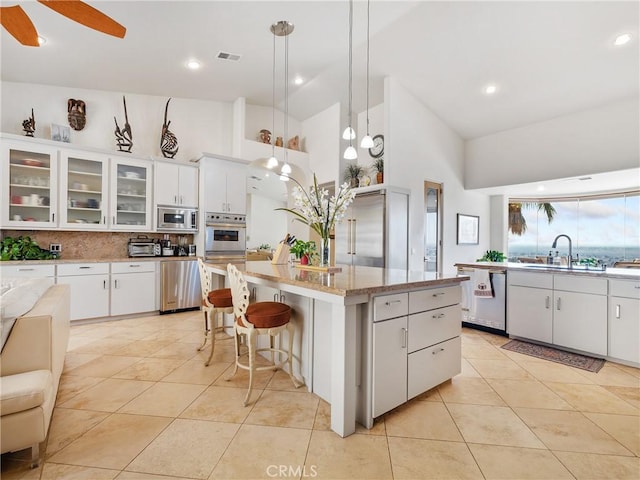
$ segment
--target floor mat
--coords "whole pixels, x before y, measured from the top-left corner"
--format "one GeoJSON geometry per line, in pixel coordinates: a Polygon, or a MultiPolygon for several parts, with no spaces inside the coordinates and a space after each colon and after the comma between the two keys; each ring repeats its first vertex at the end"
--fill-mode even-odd
{"type": "Polygon", "coordinates": [[[574,353],[562,351],[554,348],[530,343],[517,340],[512,340],[502,346],[502,348],[519,353],[551,361],[573,367],[593,372],[598,372],[604,364],[605,360],[574,353]]]}

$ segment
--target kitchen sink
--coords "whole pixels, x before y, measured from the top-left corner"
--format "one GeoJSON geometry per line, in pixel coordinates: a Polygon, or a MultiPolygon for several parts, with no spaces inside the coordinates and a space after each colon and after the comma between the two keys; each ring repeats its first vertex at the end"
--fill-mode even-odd
{"type": "Polygon", "coordinates": [[[606,271],[606,265],[595,266],[583,265],[575,265],[571,266],[565,265],[558,265],[536,264],[530,264],[521,266],[525,268],[540,269],[552,270],[571,271],[581,271],[598,272],[602,272],[606,271]]]}

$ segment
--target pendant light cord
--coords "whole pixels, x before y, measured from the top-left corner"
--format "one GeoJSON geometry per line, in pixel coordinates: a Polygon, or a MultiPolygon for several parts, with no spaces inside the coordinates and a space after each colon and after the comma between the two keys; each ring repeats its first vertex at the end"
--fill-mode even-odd
{"type": "Polygon", "coordinates": [[[276,35],[274,29],[273,36],[273,49],[272,58],[273,62],[272,73],[272,131],[274,138],[272,142],[272,157],[275,158],[275,103],[275,95],[276,71],[276,35]]]}
{"type": "MultiPolygon", "coordinates": [[[[350,0],[349,5],[349,69],[349,128],[352,128],[352,47],[353,25],[353,0],[350,0]]],[[[349,144],[351,147],[352,143],[351,137],[349,140],[349,144]]]]}
{"type": "Polygon", "coordinates": [[[367,0],[367,57],[366,66],[367,86],[366,91],[367,113],[366,115],[367,119],[367,128],[366,135],[369,136],[369,81],[370,49],[370,0],[367,0]]]}
{"type": "Polygon", "coordinates": [[[289,45],[289,36],[288,33],[285,37],[285,69],[284,82],[285,104],[284,132],[284,138],[283,142],[284,152],[284,156],[285,164],[287,164],[288,156],[287,147],[284,142],[287,142],[288,132],[288,104],[289,100],[288,93],[288,77],[289,45]]]}

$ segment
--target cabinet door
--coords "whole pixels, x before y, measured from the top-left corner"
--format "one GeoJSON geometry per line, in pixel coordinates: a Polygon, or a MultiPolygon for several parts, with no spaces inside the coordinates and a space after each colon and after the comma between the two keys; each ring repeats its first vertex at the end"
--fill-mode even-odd
{"type": "Polygon", "coordinates": [[[138,231],[148,231],[152,229],[151,201],[152,162],[143,160],[112,158],[110,175],[111,179],[110,202],[110,227],[115,230],[138,231]]]}
{"type": "Polygon", "coordinates": [[[600,355],[607,355],[607,297],[603,295],[596,295],[572,292],[554,291],[553,340],[554,344],[600,355]]]}
{"type": "Polygon", "coordinates": [[[247,170],[246,166],[232,162],[228,162],[226,184],[226,211],[231,213],[246,214],[246,197],[247,191],[246,187],[247,183],[247,170]]]}
{"type": "Polygon", "coordinates": [[[4,142],[1,150],[2,156],[2,198],[0,214],[2,227],[19,229],[52,228],[58,226],[57,209],[58,194],[57,183],[58,154],[56,148],[43,145],[33,144],[26,142],[4,142]]]}
{"type": "Polygon", "coordinates": [[[154,201],[156,205],[179,205],[180,167],[179,165],[163,162],[156,162],[155,167],[155,199],[154,201]]]}
{"type": "Polygon", "coordinates": [[[156,279],[155,272],[143,272],[139,273],[124,273],[111,275],[111,316],[147,312],[155,310],[155,291],[156,293],[155,283],[156,279]]]}
{"type": "Polygon", "coordinates": [[[374,418],[386,412],[407,401],[407,316],[374,323],[373,328],[373,379],[372,386],[373,398],[372,405],[374,418]]]}
{"type": "Polygon", "coordinates": [[[179,205],[187,207],[198,207],[198,179],[199,171],[197,167],[184,166],[180,166],[179,175],[179,191],[178,195],[179,205]]]}
{"type": "Polygon", "coordinates": [[[636,363],[640,363],[640,300],[631,298],[613,297],[609,297],[608,327],[609,331],[609,342],[608,355],[614,358],[636,363]]]}
{"type": "Polygon", "coordinates": [[[510,285],[508,289],[507,330],[510,335],[548,343],[552,343],[553,337],[552,331],[553,327],[553,313],[552,309],[553,295],[553,290],[510,285]]]}
{"type": "Polygon", "coordinates": [[[109,274],[97,275],[58,276],[57,283],[70,285],[70,319],[73,320],[103,317],[109,316],[109,274]]]}
{"type": "Polygon", "coordinates": [[[210,159],[204,159],[203,167],[204,183],[204,201],[205,211],[210,212],[227,212],[227,174],[225,166],[225,162],[221,160],[208,158],[210,159]]]}
{"type": "Polygon", "coordinates": [[[71,228],[81,230],[107,229],[108,201],[108,157],[87,152],[77,152],[62,150],[60,156],[60,226],[64,228],[71,228]]]}

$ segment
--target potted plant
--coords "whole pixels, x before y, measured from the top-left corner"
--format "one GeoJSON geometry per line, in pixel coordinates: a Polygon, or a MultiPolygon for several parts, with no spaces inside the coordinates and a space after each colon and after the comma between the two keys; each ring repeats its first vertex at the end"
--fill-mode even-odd
{"type": "Polygon", "coordinates": [[[376,182],[379,184],[383,183],[384,165],[384,161],[383,157],[380,157],[376,159],[372,165],[373,169],[377,172],[376,175],[376,182]]]}
{"type": "Polygon", "coordinates": [[[312,259],[316,252],[316,245],[314,241],[308,241],[296,240],[294,244],[290,248],[290,252],[295,255],[297,259],[300,259],[300,265],[308,265],[312,259]]]}
{"type": "Polygon", "coordinates": [[[351,163],[346,167],[344,174],[344,180],[350,183],[350,186],[353,188],[358,187],[359,183],[359,179],[363,172],[363,168],[356,163],[351,163]]]}

